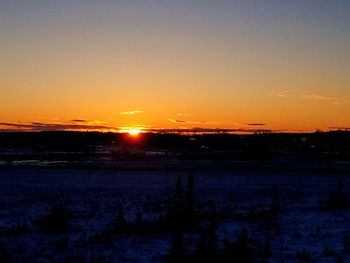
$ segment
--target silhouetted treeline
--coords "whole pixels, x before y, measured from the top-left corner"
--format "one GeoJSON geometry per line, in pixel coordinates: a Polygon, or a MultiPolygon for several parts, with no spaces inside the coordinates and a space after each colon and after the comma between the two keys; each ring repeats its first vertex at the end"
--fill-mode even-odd
{"type": "Polygon", "coordinates": [[[248,160],[264,160],[279,156],[305,156],[310,159],[325,160],[350,160],[350,132],[343,131],[304,133],[275,133],[243,135],[233,134],[199,134],[191,135],[146,133],[141,135],[137,138],[132,138],[128,134],[112,133],[86,132],[68,132],[64,131],[56,132],[32,132],[0,133],[0,154],[4,155],[10,150],[17,151],[22,151],[27,150],[35,152],[55,152],[59,151],[89,154],[94,154],[99,149],[106,147],[120,151],[121,148],[128,149],[136,149],[140,151],[152,150],[175,151],[180,152],[181,158],[197,159],[248,160]]]}

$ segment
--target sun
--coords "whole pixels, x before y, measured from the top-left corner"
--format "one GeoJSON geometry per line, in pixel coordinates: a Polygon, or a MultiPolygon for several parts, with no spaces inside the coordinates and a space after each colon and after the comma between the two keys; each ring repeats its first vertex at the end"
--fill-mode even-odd
{"type": "Polygon", "coordinates": [[[131,136],[136,137],[140,134],[141,131],[138,129],[132,128],[134,129],[130,129],[126,132],[131,136]]]}
{"type": "Polygon", "coordinates": [[[119,132],[122,133],[129,135],[131,137],[135,138],[139,137],[140,134],[144,132],[145,131],[139,128],[131,127],[123,127],[121,128],[120,128],[119,132]]]}

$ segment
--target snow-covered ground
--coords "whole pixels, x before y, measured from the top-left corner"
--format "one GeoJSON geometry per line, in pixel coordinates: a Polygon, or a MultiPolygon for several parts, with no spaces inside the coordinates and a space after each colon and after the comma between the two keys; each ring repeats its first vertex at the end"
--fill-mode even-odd
{"type": "MultiPolygon", "coordinates": [[[[191,172],[170,170],[154,171],[137,171],[34,168],[28,169],[4,169],[0,169],[0,262],[82,262],[166,262],[174,244],[173,232],[159,223],[175,203],[177,198],[186,199],[188,178],[191,172]],[[178,183],[181,177],[181,189],[175,187],[178,183]],[[120,219],[126,228],[120,228],[120,219]],[[115,224],[119,224],[119,230],[114,228],[115,224]]],[[[194,255],[200,241],[209,239],[210,224],[215,221],[215,248],[221,253],[225,248],[225,242],[235,244],[243,228],[247,228],[249,238],[254,246],[261,244],[269,244],[269,249],[264,255],[257,253],[257,262],[295,262],[299,261],[322,262],[350,262],[350,208],[346,202],[350,200],[350,178],[348,174],[267,173],[240,172],[217,169],[208,171],[192,171],[194,175],[193,199],[194,205],[195,223],[183,230],[182,244],[185,254],[194,255]],[[333,200],[332,195],[341,196],[342,200],[333,200]],[[342,204],[337,208],[337,202],[342,204]]]]}

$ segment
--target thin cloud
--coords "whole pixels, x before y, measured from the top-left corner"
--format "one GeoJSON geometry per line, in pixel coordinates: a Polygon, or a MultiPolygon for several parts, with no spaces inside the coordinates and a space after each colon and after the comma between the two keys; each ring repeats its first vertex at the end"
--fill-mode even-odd
{"type": "Polygon", "coordinates": [[[187,123],[187,121],[183,120],[179,120],[170,118],[166,119],[170,122],[175,123],[187,123]]]}
{"type": "Polygon", "coordinates": [[[255,126],[264,126],[268,125],[268,124],[261,122],[244,123],[232,122],[234,123],[230,122],[232,123],[227,123],[229,124],[240,127],[255,126]]]}
{"type": "Polygon", "coordinates": [[[151,125],[143,124],[136,124],[135,127],[144,129],[150,127],[151,127],[151,125]]]}
{"type": "Polygon", "coordinates": [[[263,123],[249,123],[245,125],[250,126],[264,126],[268,124],[263,123]]]}
{"type": "Polygon", "coordinates": [[[174,123],[191,124],[218,124],[218,122],[203,121],[202,119],[202,121],[194,120],[182,120],[178,119],[168,118],[167,121],[174,123]]]}
{"type": "Polygon", "coordinates": [[[49,123],[39,122],[17,123],[9,123],[5,122],[7,123],[0,123],[0,130],[6,130],[29,131],[54,131],[69,130],[82,131],[91,130],[96,131],[107,130],[111,130],[109,131],[115,130],[115,128],[110,126],[102,125],[77,124],[67,123],[49,123]]]}
{"type": "Polygon", "coordinates": [[[177,116],[180,117],[184,117],[190,115],[187,113],[177,113],[177,116]]]}
{"type": "Polygon", "coordinates": [[[177,128],[173,129],[165,128],[153,128],[148,130],[148,132],[165,133],[182,133],[187,134],[185,133],[193,134],[210,133],[214,134],[227,133],[270,133],[283,132],[282,130],[262,129],[246,129],[240,128],[236,129],[232,128],[210,128],[197,127],[193,128],[177,128]]]}
{"type": "Polygon", "coordinates": [[[321,95],[313,94],[303,94],[305,95],[301,95],[301,97],[306,98],[307,98],[315,100],[327,100],[327,101],[331,100],[335,100],[336,98],[334,97],[321,95]]]}
{"type": "Polygon", "coordinates": [[[88,122],[84,119],[75,119],[71,120],[71,122],[85,123],[88,122]]]}
{"type": "Polygon", "coordinates": [[[134,115],[142,113],[146,112],[145,111],[139,110],[133,110],[131,111],[122,111],[121,110],[120,115],[134,115]]]}
{"type": "Polygon", "coordinates": [[[102,125],[107,124],[107,122],[98,120],[94,120],[90,121],[88,121],[86,122],[90,125],[102,125]]]}
{"type": "Polygon", "coordinates": [[[297,96],[286,94],[277,94],[276,97],[283,98],[293,98],[297,96]]]}
{"type": "Polygon", "coordinates": [[[13,123],[0,123],[0,126],[8,127],[17,128],[24,128],[28,126],[29,125],[31,124],[27,124],[13,123]]]}
{"type": "Polygon", "coordinates": [[[342,130],[349,131],[350,129],[350,127],[329,127],[330,129],[335,130],[342,130]]]}
{"type": "Polygon", "coordinates": [[[317,94],[299,94],[279,93],[281,94],[277,94],[274,96],[281,98],[304,98],[313,100],[324,101],[334,101],[338,99],[335,97],[323,95],[317,94]]]}

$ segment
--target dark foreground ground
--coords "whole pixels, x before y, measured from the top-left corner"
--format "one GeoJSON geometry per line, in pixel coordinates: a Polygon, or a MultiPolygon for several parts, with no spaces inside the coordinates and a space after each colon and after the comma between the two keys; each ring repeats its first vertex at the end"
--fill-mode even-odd
{"type": "Polygon", "coordinates": [[[348,262],[350,258],[350,178],[348,173],[319,173],[276,171],[237,171],[221,169],[181,170],[176,169],[156,170],[75,169],[2,167],[0,171],[0,262],[196,262],[280,262],[348,262]]]}

